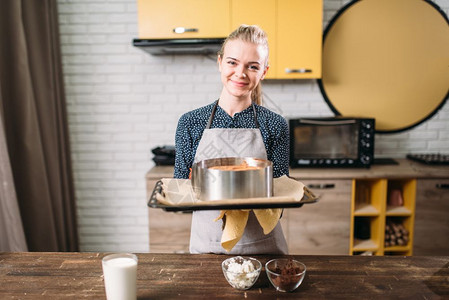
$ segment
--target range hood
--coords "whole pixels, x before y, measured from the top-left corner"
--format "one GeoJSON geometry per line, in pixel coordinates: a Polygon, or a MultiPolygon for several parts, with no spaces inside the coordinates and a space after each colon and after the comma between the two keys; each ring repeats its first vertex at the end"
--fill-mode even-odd
{"type": "Polygon", "coordinates": [[[156,55],[183,54],[215,54],[219,51],[224,40],[224,38],[203,38],[199,39],[133,39],[133,45],[151,54],[156,55]]]}

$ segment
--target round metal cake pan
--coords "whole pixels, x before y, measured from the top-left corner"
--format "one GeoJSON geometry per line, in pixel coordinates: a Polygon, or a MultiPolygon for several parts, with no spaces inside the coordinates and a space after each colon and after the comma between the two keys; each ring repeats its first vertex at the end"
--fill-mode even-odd
{"type": "Polygon", "coordinates": [[[200,161],[196,163],[192,166],[192,185],[196,198],[202,200],[211,200],[234,199],[246,198],[269,197],[273,196],[273,168],[272,161],[254,158],[225,157],[227,158],[217,158],[200,161]],[[254,167],[258,169],[240,170],[226,170],[214,169],[211,167],[234,166],[239,166],[246,163],[250,167],[254,167]]]}

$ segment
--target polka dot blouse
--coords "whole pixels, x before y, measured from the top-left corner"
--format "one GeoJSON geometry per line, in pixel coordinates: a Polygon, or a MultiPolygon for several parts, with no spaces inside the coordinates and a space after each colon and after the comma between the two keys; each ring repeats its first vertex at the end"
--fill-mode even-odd
{"type": "MultiPolygon", "coordinates": [[[[186,113],[179,119],[175,137],[176,151],[174,178],[188,178],[190,170],[194,160],[195,154],[203,132],[206,127],[213,108],[216,102],[186,113]]],[[[279,115],[262,106],[255,105],[257,115],[257,119],[266,150],[268,160],[273,161],[273,175],[275,178],[289,174],[289,138],[288,125],[285,119],[279,115]]],[[[218,105],[210,128],[256,128],[253,110],[251,106],[241,112],[237,113],[232,117],[225,112],[219,105],[218,105]]]]}

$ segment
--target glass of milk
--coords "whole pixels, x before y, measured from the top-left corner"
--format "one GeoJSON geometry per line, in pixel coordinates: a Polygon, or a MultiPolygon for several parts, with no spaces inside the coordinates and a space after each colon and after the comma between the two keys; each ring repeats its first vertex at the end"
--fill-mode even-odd
{"type": "Polygon", "coordinates": [[[105,256],[102,260],[102,265],[104,277],[106,295],[108,300],[125,300],[129,299],[136,300],[137,280],[137,266],[138,260],[136,255],[128,253],[121,253],[119,254],[112,254],[105,256]]]}

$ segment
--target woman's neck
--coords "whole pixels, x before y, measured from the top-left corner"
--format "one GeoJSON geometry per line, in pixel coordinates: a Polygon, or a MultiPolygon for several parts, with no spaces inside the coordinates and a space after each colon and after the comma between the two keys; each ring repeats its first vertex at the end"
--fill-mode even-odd
{"type": "Polygon", "coordinates": [[[220,98],[218,103],[223,110],[233,118],[234,114],[242,111],[249,107],[251,104],[251,100],[250,98],[244,99],[233,97],[227,97],[222,94],[220,98]]]}

